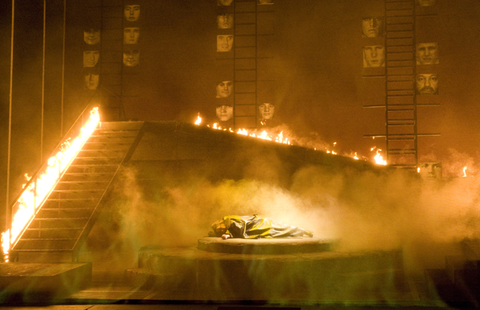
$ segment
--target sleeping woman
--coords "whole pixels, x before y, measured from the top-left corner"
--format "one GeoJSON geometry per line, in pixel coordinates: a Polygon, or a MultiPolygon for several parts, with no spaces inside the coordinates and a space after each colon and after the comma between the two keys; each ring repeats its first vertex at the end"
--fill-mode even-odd
{"type": "Polygon", "coordinates": [[[222,237],[222,239],[235,238],[253,239],[264,238],[309,238],[313,237],[313,232],[294,226],[284,224],[276,221],[270,218],[256,215],[251,216],[247,216],[229,215],[231,216],[226,216],[221,220],[214,222],[211,227],[213,229],[209,232],[209,236],[214,237],[222,237]]]}

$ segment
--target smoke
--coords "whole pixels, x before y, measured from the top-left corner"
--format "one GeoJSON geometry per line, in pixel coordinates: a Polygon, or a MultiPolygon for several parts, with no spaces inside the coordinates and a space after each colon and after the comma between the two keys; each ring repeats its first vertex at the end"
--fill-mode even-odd
{"type": "MultiPolygon", "coordinates": [[[[290,175],[288,186],[279,186],[284,182],[275,182],[270,178],[264,179],[246,178],[234,180],[227,178],[215,181],[199,175],[186,178],[183,183],[164,179],[152,190],[146,191],[144,181],[138,178],[138,173],[134,167],[124,168],[121,181],[117,183],[108,207],[93,230],[87,246],[92,250],[101,250],[116,256],[123,264],[134,266],[139,248],[149,245],[195,247],[198,239],[206,236],[212,223],[226,215],[240,215],[259,214],[273,218],[278,221],[313,231],[316,238],[334,240],[338,251],[361,251],[402,249],[411,260],[424,261],[428,255],[423,244],[435,244],[456,243],[464,239],[480,237],[480,180],[472,177],[437,180],[421,179],[418,174],[399,170],[358,170],[355,166],[331,167],[316,165],[307,165],[300,168],[290,175]]],[[[262,171],[274,169],[279,160],[272,160],[272,167],[256,167],[262,171]]],[[[264,165],[269,161],[265,160],[257,163],[264,165]]],[[[255,167],[248,167],[248,172],[255,167]]]]}

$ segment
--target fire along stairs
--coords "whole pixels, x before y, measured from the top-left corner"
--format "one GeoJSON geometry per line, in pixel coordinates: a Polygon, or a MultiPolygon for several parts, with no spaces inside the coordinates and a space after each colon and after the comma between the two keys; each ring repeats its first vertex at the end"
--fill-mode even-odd
{"type": "Polygon", "coordinates": [[[53,262],[78,261],[79,249],[85,241],[104,203],[110,187],[123,163],[131,156],[141,137],[142,122],[114,122],[110,123],[99,123],[93,132],[73,160],[34,217],[11,248],[10,255],[12,261],[29,262],[46,261],[53,262]]]}

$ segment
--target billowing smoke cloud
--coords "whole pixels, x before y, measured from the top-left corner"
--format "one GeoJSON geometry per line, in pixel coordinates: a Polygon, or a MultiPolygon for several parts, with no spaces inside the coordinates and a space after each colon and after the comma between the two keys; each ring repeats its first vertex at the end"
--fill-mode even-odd
{"type": "Polygon", "coordinates": [[[302,167],[295,172],[288,187],[283,187],[273,182],[246,178],[238,180],[227,179],[212,181],[202,177],[188,177],[183,184],[175,183],[155,189],[154,193],[146,194],[134,168],[125,168],[123,177],[114,190],[110,204],[92,232],[89,244],[90,249],[101,249],[119,257],[123,264],[134,266],[138,250],[143,246],[151,245],[170,246],[196,246],[198,239],[207,235],[212,222],[226,215],[236,214],[240,215],[259,214],[273,218],[281,222],[312,230],[316,238],[335,240],[338,250],[349,251],[402,249],[411,260],[421,259],[425,249],[422,244],[454,243],[466,238],[480,238],[480,180],[471,177],[436,180],[423,180],[415,173],[398,170],[380,171],[361,171],[348,166],[335,170],[323,166],[314,165],[302,167]]]}

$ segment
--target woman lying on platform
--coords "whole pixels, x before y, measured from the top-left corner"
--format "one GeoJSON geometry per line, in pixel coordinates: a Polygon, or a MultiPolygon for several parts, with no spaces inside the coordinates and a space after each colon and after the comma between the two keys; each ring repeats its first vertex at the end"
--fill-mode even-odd
{"type": "Polygon", "coordinates": [[[218,220],[212,224],[212,231],[209,232],[209,236],[214,237],[214,236],[221,237],[224,239],[233,238],[243,238],[247,239],[266,238],[296,238],[313,237],[313,232],[294,226],[287,225],[273,220],[273,219],[256,215],[250,216],[243,216],[231,215],[223,217],[223,220],[218,220]]]}

